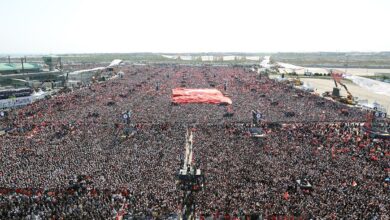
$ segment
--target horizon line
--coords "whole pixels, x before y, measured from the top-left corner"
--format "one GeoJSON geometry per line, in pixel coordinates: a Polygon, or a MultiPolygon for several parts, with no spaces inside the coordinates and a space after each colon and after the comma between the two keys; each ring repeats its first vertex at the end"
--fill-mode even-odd
{"type": "Polygon", "coordinates": [[[219,52],[209,52],[205,51],[201,52],[153,52],[149,51],[127,52],[64,52],[54,53],[50,52],[46,53],[42,52],[35,52],[29,53],[31,52],[23,53],[0,53],[0,56],[11,56],[16,55],[20,56],[39,55],[72,55],[95,54],[181,54],[185,55],[196,54],[250,54],[254,55],[259,54],[267,54],[290,53],[299,53],[303,54],[308,53],[368,53],[390,53],[390,50],[384,50],[382,51],[284,51],[266,52],[268,51],[260,52],[249,52],[241,51],[219,52]]]}

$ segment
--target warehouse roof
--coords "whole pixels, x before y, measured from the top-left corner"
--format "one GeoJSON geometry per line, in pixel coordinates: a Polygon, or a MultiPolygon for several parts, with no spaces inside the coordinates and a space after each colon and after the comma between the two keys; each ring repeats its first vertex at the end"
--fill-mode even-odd
{"type": "MultiPolygon", "coordinates": [[[[18,71],[22,70],[22,64],[20,63],[0,63],[0,72],[11,72],[18,71]]],[[[24,63],[23,66],[24,70],[39,70],[40,68],[41,67],[37,64],[33,63],[24,63]]]]}
{"type": "Polygon", "coordinates": [[[5,71],[12,71],[16,69],[14,68],[13,65],[5,63],[0,63],[0,72],[5,71]]]}

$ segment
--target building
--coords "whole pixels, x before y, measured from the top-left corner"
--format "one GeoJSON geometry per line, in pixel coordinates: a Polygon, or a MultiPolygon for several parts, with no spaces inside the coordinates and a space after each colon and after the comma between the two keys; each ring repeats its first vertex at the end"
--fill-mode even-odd
{"type": "Polygon", "coordinates": [[[41,66],[39,64],[31,63],[0,63],[0,74],[4,74],[3,75],[7,74],[24,73],[29,72],[29,73],[42,71],[41,70],[41,66]]]}

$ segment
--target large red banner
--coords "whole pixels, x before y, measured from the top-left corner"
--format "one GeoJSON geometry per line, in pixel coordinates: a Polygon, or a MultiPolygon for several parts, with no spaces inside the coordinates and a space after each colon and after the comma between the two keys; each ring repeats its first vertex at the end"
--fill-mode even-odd
{"type": "Polygon", "coordinates": [[[194,89],[180,88],[176,88],[172,90],[172,102],[175,103],[181,104],[192,103],[200,103],[217,104],[224,103],[228,104],[232,104],[232,100],[228,97],[224,96],[219,90],[215,89],[194,89]]]}

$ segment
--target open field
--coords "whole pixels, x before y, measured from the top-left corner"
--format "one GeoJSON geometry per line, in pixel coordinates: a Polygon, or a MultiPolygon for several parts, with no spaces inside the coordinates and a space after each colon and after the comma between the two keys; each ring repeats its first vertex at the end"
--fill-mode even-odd
{"type": "MultiPolygon", "coordinates": [[[[244,60],[219,61],[215,62],[210,61],[188,60],[182,60],[170,59],[162,55],[181,56],[246,56],[250,58],[256,57],[271,56],[271,60],[302,66],[336,68],[344,68],[347,66],[351,68],[376,68],[381,69],[386,68],[390,68],[390,52],[367,53],[353,52],[350,53],[336,52],[292,53],[266,53],[262,52],[256,53],[247,53],[228,52],[224,53],[193,53],[177,54],[155,53],[106,53],[84,54],[56,54],[62,57],[64,63],[71,63],[75,62],[80,63],[89,63],[93,62],[104,63],[110,62],[114,59],[121,59],[128,62],[155,63],[163,62],[174,63],[210,63],[243,64],[258,64],[258,61],[248,59],[244,60]]],[[[27,55],[28,62],[42,62],[41,57],[44,55],[27,55]]],[[[20,62],[21,55],[11,56],[11,62],[20,62]]],[[[0,62],[8,62],[8,55],[3,53],[0,57],[0,62]]]]}
{"type": "MultiPolygon", "coordinates": [[[[390,113],[390,96],[386,96],[379,94],[374,93],[371,91],[365,88],[363,88],[349,81],[345,81],[345,83],[348,88],[353,95],[361,100],[368,100],[369,103],[377,102],[386,107],[388,113],[389,111],[390,113]]],[[[315,88],[317,93],[321,94],[326,91],[331,91],[334,86],[334,84],[333,80],[327,79],[306,78],[302,78],[301,80],[315,88]]],[[[343,88],[341,91],[341,95],[346,96],[346,92],[343,88]]]]}
{"type": "Polygon", "coordinates": [[[279,62],[290,63],[296,65],[303,66],[320,67],[343,68],[347,67],[354,68],[390,68],[390,52],[366,53],[355,52],[347,53],[329,52],[325,53],[321,52],[317,52],[315,53],[280,53],[270,54],[272,59],[279,62]]]}
{"type": "MultiPolygon", "coordinates": [[[[390,69],[365,68],[329,68],[309,67],[302,67],[302,69],[294,70],[299,75],[303,75],[304,74],[306,70],[313,73],[327,74],[328,73],[330,69],[338,71],[357,76],[363,76],[372,77],[379,74],[379,75],[383,74],[388,75],[390,76],[390,69]]],[[[286,68],[285,70],[288,72],[292,72],[293,70],[291,69],[286,68]]],[[[283,73],[283,68],[280,68],[280,72],[283,73]]]]}
{"type": "Polygon", "coordinates": [[[335,69],[345,72],[346,70],[347,74],[350,74],[358,76],[373,76],[376,74],[389,74],[390,77],[390,69],[384,69],[366,68],[337,68],[335,69]]]}

